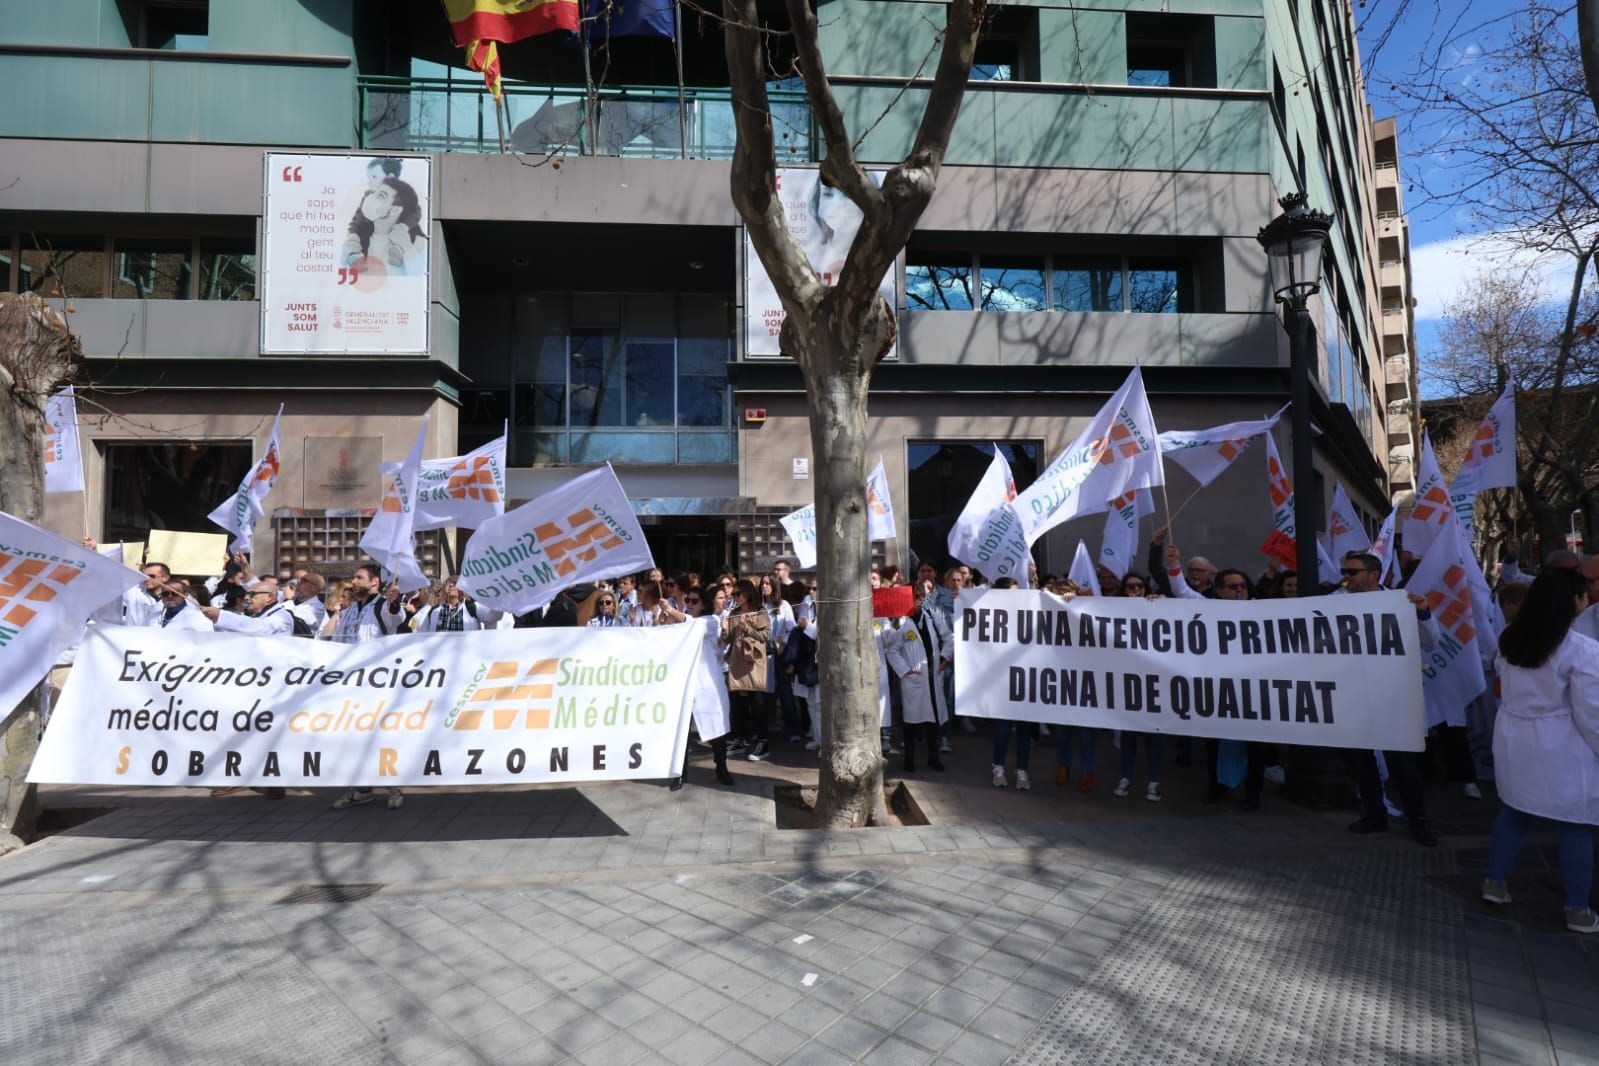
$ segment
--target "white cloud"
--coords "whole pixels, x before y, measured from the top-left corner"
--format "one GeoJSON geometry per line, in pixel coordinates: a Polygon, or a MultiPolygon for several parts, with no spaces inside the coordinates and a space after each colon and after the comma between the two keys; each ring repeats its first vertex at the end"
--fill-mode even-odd
{"type": "Polygon", "coordinates": [[[1556,253],[1538,253],[1523,247],[1510,231],[1456,237],[1419,245],[1412,249],[1412,295],[1416,301],[1415,316],[1418,322],[1441,319],[1449,305],[1478,277],[1484,274],[1506,272],[1528,275],[1549,302],[1563,302],[1569,295],[1575,262],[1570,256],[1556,253]]]}

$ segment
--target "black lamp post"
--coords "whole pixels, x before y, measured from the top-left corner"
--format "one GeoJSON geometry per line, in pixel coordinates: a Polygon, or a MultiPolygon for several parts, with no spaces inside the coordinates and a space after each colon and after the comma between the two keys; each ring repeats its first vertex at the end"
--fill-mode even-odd
{"type": "Polygon", "coordinates": [[[1282,213],[1259,231],[1258,240],[1267,253],[1275,301],[1284,305],[1284,326],[1290,339],[1292,457],[1299,588],[1301,596],[1319,592],[1319,570],[1315,536],[1317,528],[1318,502],[1313,496],[1314,480],[1311,415],[1310,367],[1314,356],[1310,346],[1311,319],[1307,301],[1320,290],[1322,256],[1333,219],[1330,214],[1308,209],[1306,195],[1300,191],[1280,198],[1282,213]]]}

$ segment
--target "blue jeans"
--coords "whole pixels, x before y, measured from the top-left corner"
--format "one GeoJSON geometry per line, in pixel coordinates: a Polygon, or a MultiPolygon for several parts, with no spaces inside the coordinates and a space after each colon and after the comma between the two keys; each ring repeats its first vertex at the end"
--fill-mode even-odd
{"type": "Polygon", "coordinates": [[[1071,758],[1072,740],[1074,735],[1080,736],[1081,771],[1085,773],[1093,773],[1095,769],[1097,750],[1097,739],[1095,730],[1082,727],[1066,726],[1057,726],[1057,757],[1061,766],[1071,767],[1071,758]]]}
{"type": "Polygon", "coordinates": [[[1558,829],[1560,864],[1565,893],[1565,909],[1580,910],[1589,906],[1594,870],[1594,847],[1591,827],[1581,824],[1544,820],[1504,805],[1497,816],[1492,833],[1488,878],[1505,884],[1521,846],[1523,837],[1534,821],[1548,821],[1558,829]]]}
{"type": "Polygon", "coordinates": [[[1121,734],[1121,776],[1131,780],[1135,771],[1137,745],[1140,738],[1144,741],[1148,783],[1159,784],[1161,777],[1161,767],[1163,752],[1163,738],[1160,734],[1132,732],[1123,730],[1121,734]]]}
{"type": "Polygon", "coordinates": [[[1030,722],[999,719],[995,721],[995,735],[993,749],[993,765],[1003,766],[1006,761],[1007,752],[1013,730],[1017,735],[1017,747],[1016,770],[1025,771],[1029,768],[1032,743],[1032,726],[1030,722]]]}

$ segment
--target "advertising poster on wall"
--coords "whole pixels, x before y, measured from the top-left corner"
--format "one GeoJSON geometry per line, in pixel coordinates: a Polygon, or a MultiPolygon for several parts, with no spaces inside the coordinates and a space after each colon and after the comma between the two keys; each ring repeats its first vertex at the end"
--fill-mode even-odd
{"type": "MultiPolygon", "coordinates": [[[[815,168],[778,168],[776,177],[777,189],[790,230],[827,287],[836,284],[863,217],[859,209],[839,190],[823,186],[815,168]]],[[[779,333],[786,314],[746,232],[745,237],[745,318],[746,354],[754,356],[779,356],[779,333]]],[[[891,306],[897,308],[895,273],[891,266],[878,289],[891,306]]],[[[881,184],[883,172],[868,172],[873,182],[881,184]]]]}
{"type": "Polygon", "coordinates": [[[261,268],[262,354],[426,354],[428,347],[430,195],[430,159],[368,155],[314,155],[267,152],[265,156],[261,268]]]}

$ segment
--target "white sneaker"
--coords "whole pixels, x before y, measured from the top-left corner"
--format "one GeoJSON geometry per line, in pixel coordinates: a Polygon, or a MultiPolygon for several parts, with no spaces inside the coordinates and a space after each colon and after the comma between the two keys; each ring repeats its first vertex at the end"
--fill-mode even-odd
{"type": "Polygon", "coordinates": [[[818,751],[820,747],[819,741],[815,740],[808,740],[805,745],[805,750],[810,751],[818,751]]]}
{"type": "Polygon", "coordinates": [[[942,753],[952,753],[952,746],[950,742],[947,738],[943,738],[940,742],[939,751],[942,753]]]}
{"type": "Polygon", "coordinates": [[[387,809],[392,810],[400,810],[404,803],[404,794],[398,789],[393,789],[387,797],[387,809]]]}
{"type": "Polygon", "coordinates": [[[1016,777],[1016,788],[1019,790],[1030,790],[1030,780],[1027,772],[1018,770],[1016,777]]]}
{"type": "Polygon", "coordinates": [[[1285,784],[1286,776],[1283,767],[1279,765],[1273,765],[1265,768],[1262,775],[1264,780],[1279,786],[1285,784]]]}
{"type": "Polygon", "coordinates": [[[1040,723],[1040,737],[1052,737],[1053,733],[1048,724],[1044,723],[1040,723]]]}
{"type": "Polygon", "coordinates": [[[1467,783],[1463,786],[1463,794],[1466,798],[1474,800],[1480,800],[1483,798],[1482,793],[1479,787],[1475,782],[1467,783]]]}
{"type": "Polygon", "coordinates": [[[371,790],[361,790],[351,789],[332,804],[332,809],[340,810],[370,803],[374,800],[374,795],[371,790]]]}
{"type": "Polygon", "coordinates": [[[1485,878],[1482,885],[1481,897],[1484,901],[1496,904],[1508,904],[1512,901],[1507,885],[1502,882],[1495,881],[1490,878],[1485,878]]]}
{"type": "Polygon", "coordinates": [[[1152,782],[1147,785],[1145,798],[1148,802],[1161,802],[1160,785],[1152,782]]]}
{"type": "Polygon", "coordinates": [[[1123,776],[1113,790],[1112,795],[1118,797],[1123,798],[1129,795],[1131,788],[1131,780],[1123,776]]]}
{"type": "Polygon", "coordinates": [[[1599,916],[1591,907],[1578,910],[1565,910],[1566,927],[1569,931],[1587,934],[1599,933],[1599,916]]]}
{"type": "Polygon", "coordinates": [[[1008,787],[1008,783],[1004,767],[996,764],[992,769],[992,781],[995,788],[1003,788],[1008,787]]]}

